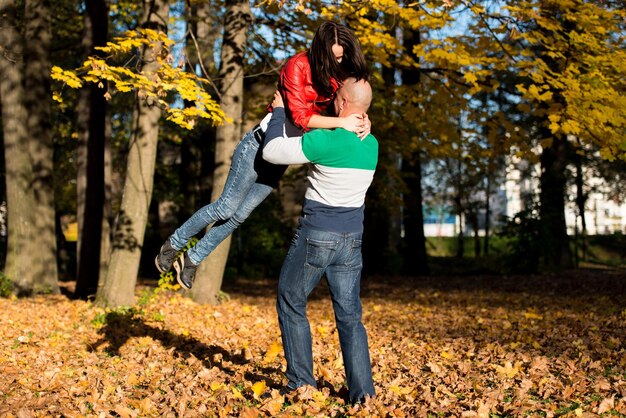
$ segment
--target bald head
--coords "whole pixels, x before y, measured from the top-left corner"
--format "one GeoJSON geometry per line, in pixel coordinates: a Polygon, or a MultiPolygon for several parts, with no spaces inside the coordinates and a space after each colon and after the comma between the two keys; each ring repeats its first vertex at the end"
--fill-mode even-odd
{"type": "Polygon", "coordinates": [[[357,81],[355,78],[349,78],[344,81],[342,87],[337,91],[337,95],[335,99],[335,106],[336,114],[341,117],[356,113],[366,113],[372,101],[372,90],[370,85],[367,81],[362,79],[357,81]]]}

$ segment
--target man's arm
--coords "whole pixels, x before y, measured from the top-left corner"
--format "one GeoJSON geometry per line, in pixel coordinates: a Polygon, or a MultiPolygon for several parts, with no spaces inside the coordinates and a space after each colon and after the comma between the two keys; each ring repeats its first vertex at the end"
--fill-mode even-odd
{"type": "Polygon", "coordinates": [[[274,164],[299,164],[308,163],[309,161],[303,153],[301,137],[287,137],[284,131],[285,117],[285,110],[281,99],[277,101],[276,96],[280,97],[280,93],[276,92],[273,104],[273,112],[265,134],[265,141],[263,149],[263,158],[267,161],[274,164]]]}

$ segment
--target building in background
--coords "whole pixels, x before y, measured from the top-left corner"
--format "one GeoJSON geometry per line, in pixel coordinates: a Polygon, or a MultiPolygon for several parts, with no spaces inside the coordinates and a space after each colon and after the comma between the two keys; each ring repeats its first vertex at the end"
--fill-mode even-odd
{"type": "MultiPolygon", "coordinates": [[[[520,212],[531,208],[532,204],[538,200],[540,185],[539,181],[540,169],[539,165],[529,165],[527,161],[519,159],[511,159],[508,166],[506,175],[499,187],[490,197],[491,224],[489,229],[493,232],[500,225],[506,217],[511,218],[520,212]]],[[[587,200],[585,206],[585,216],[587,235],[597,235],[621,233],[626,235],[626,202],[620,202],[610,198],[611,194],[601,178],[591,176],[588,171],[585,181],[585,188],[587,195],[587,200]]],[[[424,221],[424,232],[427,237],[436,237],[457,236],[460,227],[464,230],[464,235],[469,236],[473,234],[472,226],[467,223],[464,217],[454,214],[444,205],[432,208],[425,208],[424,221]]],[[[566,203],[565,217],[569,235],[574,235],[582,232],[582,224],[576,203],[572,200],[566,203]]],[[[484,235],[485,229],[485,210],[479,212],[479,235],[484,235]]],[[[576,188],[572,185],[568,195],[576,196],[576,188]]],[[[475,200],[484,200],[484,196],[476,195],[475,200]]]]}

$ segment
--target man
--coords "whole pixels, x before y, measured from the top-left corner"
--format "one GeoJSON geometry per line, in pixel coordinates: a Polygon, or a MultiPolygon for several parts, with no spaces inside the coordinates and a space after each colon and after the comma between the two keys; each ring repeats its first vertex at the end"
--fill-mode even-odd
{"type": "MultiPolygon", "coordinates": [[[[325,273],[329,284],[345,368],[350,401],[358,403],[375,394],[372,377],[367,335],[361,319],[360,276],[362,265],[361,249],[365,194],[372,181],[378,158],[378,142],[371,134],[362,140],[355,134],[340,128],[334,130],[320,129],[307,132],[300,138],[288,138],[284,132],[285,115],[282,98],[277,91],[273,104],[273,114],[268,126],[263,153],[263,159],[275,164],[290,164],[309,163],[308,185],[299,226],[281,270],[278,289],[277,309],[287,367],[287,391],[306,385],[317,386],[313,373],[312,344],[309,324],[306,314],[307,298],[325,273]]],[[[368,81],[349,78],[337,92],[334,104],[336,114],[341,117],[353,114],[365,114],[371,102],[372,92],[368,81]]]]}

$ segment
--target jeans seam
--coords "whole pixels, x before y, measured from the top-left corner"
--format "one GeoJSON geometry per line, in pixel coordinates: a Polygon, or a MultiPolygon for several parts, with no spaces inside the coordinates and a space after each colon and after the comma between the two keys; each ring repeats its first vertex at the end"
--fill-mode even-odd
{"type": "MultiPolygon", "coordinates": [[[[245,147],[242,151],[236,165],[237,169],[235,173],[235,177],[233,177],[232,182],[233,186],[237,184],[240,177],[242,173],[243,168],[241,164],[239,164],[248,154],[248,148],[254,148],[253,142],[256,143],[256,140],[252,141],[247,133],[244,139],[245,143],[241,144],[245,147]]],[[[224,195],[223,192],[219,199],[221,200],[228,201],[233,192],[235,187],[230,186],[224,195]]],[[[224,219],[220,219],[217,215],[215,221],[220,220],[226,220],[224,219]]],[[[219,207],[225,205],[225,203],[220,203],[219,207]]],[[[231,167],[234,165],[231,159],[231,167]]],[[[217,207],[213,212],[217,212],[217,207]]],[[[257,149],[258,152],[258,146],[257,149]]]]}

